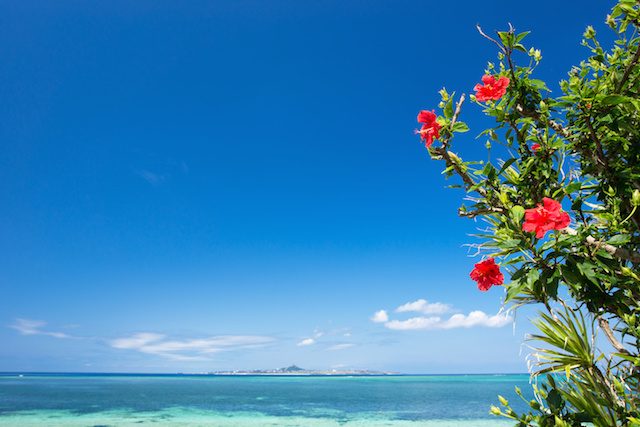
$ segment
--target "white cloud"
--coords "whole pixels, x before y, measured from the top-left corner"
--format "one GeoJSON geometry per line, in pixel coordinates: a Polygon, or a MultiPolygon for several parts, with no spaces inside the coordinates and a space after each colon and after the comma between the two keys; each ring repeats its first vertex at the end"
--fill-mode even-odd
{"type": "Polygon", "coordinates": [[[383,323],[388,322],[389,319],[388,314],[385,310],[380,310],[376,312],[375,312],[373,316],[369,319],[373,322],[376,323],[383,323]]]}
{"type": "Polygon", "coordinates": [[[14,324],[10,325],[9,327],[17,330],[20,334],[25,335],[42,335],[49,336],[57,338],[71,338],[71,336],[67,334],[61,332],[49,331],[41,329],[46,326],[46,322],[35,320],[20,318],[16,319],[14,324]]]}
{"type": "Polygon", "coordinates": [[[437,315],[452,311],[452,306],[438,302],[434,303],[430,303],[424,299],[418,299],[418,300],[411,302],[405,304],[398,307],[395,311],[399,313],[406,312],[417,312],[430,315],[437,315]]]}
{"type": "Polygon", "coordinates": [[[398,330],[404,330],[427,329],[436,329],[441,320],[439,317],[415,317],[405,320],[394,320],[386,322],[384,326],[389,329],[398,330]]]}
{"type": "Polygon", "coordinates": [[[343,350],[355,346],[355,344],[351,343],[339,343],[341,344],[336,344],[331,346],[326,349],[329,351],[334,351],[343,350]]]}
{"type": "Polygon", "coordinates": [[[500,313],[490,316],[480,310],[472,311],[467,315],[458,313],[454,314],[447,318],[441,316],[448,312],[455,311],[451,305],[439,302],[431,303],[424,299],[420,299],[403,304],[395,309],[395,313],[408,313],[413,312],[423,314],[420,316],[412,317],[404,320],[396,319],[390,320],[387,310],[379,310],[369,319],[376,323],[383,323],[386,328],[394,330],[425,330],[444,329],[467,328],[479,326],[496,328],[505,326],[513,321],[512,317],[506,314],[500,313]]]}
{"type": "Polygon", "coordinates": [[[274,338],[263,336],[246,336],[242,335],[216,336],[207,338],[176,340],[167,340],[165,335],[153,333],[138,333],[131,336],[111,340],[110,344],[113,348],[134,350],[142,353],[155,355],[179,361],[209,360],[208,355],[223,351],[260,347],[273,342],[274,338]]]}
{"type": "Polygon", "coordinates": [[[429,317],[415,317],[405,320],[393,320],[385,323],[386,328],[394,330],[423,330],[444,329],[467,328],[479,326],[496,328],[505,326],[513,321],[512,317],[506,314],[497,313],[496,315],[490,316],[481,311],[471,311],[468,315],[460,314],[455,314],[445,320],[437,316],[429,317]]]}
{"type": "Polygon", "coordinates": [[[311,338],[307,338],[297,343],[297,346],[307,346],[312,345],[316,343],[315,339],[311,338]]]}

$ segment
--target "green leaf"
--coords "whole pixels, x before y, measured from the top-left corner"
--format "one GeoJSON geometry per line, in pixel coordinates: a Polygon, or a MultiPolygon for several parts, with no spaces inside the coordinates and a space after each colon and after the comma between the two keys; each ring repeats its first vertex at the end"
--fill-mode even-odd
{"type": "Polygon", "coordinates": [[[560,394],[556,389],[552,389],[549,393],[546,399],[547,402],[549,406],[552,411],[556,411],[560,409],[564,406],[564,402],[561,395],[560,394]]]}
{"type": "Polygon", "coordinates": [[[532,79],[528,81],[533,87],[539,90],[544,90],[548,92],[550,92],[545,82],[541,80],[536,79],[532,79]]]}
{"type": "Polygon", "coordinates": [[[589,279],[593,282],[597,281],[594,269],[595,265],[590,262],[586,261],[583,261],[576,264],[576,265],[581,274],[589,279]]]}
{"type": "Polygon", "coordinates": [[[579,272],[571,265],[562,265],[560,267],[563,278],[569,285],[580,284],[581,280],[579,272]]]}
{"type": "Polygon", "coordinates": [[[522,206],[516,205],[511,208],[510,213],[511,211],[511,216],[513,220],[516,224],[519,224],[522,220],[524,218],[525,210],[522,206]]]}
{"type": "Polygon", "coordinates": [[[546,282],[546,290],[547,294],[550,298],[555,299],[557,298],[559,283],[559,279],[557,278],[553,278],[546,282]]]}
{"type": "Polygon", "coordinates": [[[630,103],[636,108],[640,108],[640,102],[636,99],[630,97],[619,95],[609,95],[605,96],[597,96],[596,99],[598,101],[603,105],[617,105],[625,103],[630,103]]]}
{"type": "Polygon", "coordinates": [[[529,288],[533,288],[533,287],[539,279],[540,275],[538,270],[534,268],[528,272],[526,280],[529,287],[529,288]]]}
{"type": "Polygon", "coordinates": [[[569,184],[565,187],[565,194],[571,194],[575,192],[580,190],[582,186],[582,183],[577,181],[569,184]]]}
{"type": "Polygon", "coordinates": [[[443,111],[444,117],[449,120],[453,117],[453,98],[450,98],[446,103],[444,108],[443,111]]]}
{"type": "Polygon", "coordinates": [[[453,132],[457,132],[462,133],[469,131],[469,128],[466,123],[462,122],[457,122],[453,124],[452,130],[453,132]]]}
{"type": "Polygon", "coordinates": [[[509,32],[504,31],[500,31],[499,30],[498,35],[503,45],[508,47],[512,45],[512,34],[509,32]]]}
{"type": "Polygon", "coordinates": [[[512,159],[509,159],[503,164],[498,173],[498,175],[500,175],[512,164],[517,160],[514,158],[510,158],[512,159]]]}
{"type": "Polygon", "coordinates": [[[627,243],[631,241],[631,236],[627,234],[619,234],[614,236],[606,242],[608,243],[615,246],[616,245],[622,245],[627,243]]]}
{"type": "Polygon", "coordinates": [[[521,33],[517,35],[516,36],[516,40],[515,38],[516,43],[520,43],[529,33],[530,35],[530,31],[526,31],[526,32],[521,33]]]}

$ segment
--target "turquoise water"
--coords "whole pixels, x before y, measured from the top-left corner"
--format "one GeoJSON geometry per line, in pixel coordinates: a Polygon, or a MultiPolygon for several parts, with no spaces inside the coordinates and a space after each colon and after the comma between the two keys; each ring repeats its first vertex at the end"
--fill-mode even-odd
{"type": "Polygon", "coordinates": [[[382,426],[399,427],[481,427],[513,425],[488,414],[489,406],[496,403],[498,394],[506,396],[517,410],[526,407],[515,395],[513,387],[518,386],[526,393],[530,388],[527,375],[406,376],[364,377],[250,377],[98,375],[26,375],[22,376],[0,374],[0,426],[177,426],[181,425],[235,427],[281,426],[346,427],[382,426]]]}

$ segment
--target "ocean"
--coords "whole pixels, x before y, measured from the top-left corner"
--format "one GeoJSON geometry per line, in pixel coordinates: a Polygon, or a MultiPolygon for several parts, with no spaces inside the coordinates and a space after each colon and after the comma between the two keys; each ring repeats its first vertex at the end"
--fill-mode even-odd
{"type": "Polygon", "coordinates": [[[489,414],[490,404],[498,405],[497,394],[508,398],[515,410],[525,410],[527,405],[516,396],[514,387],[519,386],[527,398],[532,398],[528,375],[332,376],[281,377],[273,376],[241,376],[68,374],[0,374],[0,426],[96,426],[194,426],[247,427],[271,426],[348,427],[451,427],[456,426],[473,427],[510,426],[514,423],[489,414]]]}

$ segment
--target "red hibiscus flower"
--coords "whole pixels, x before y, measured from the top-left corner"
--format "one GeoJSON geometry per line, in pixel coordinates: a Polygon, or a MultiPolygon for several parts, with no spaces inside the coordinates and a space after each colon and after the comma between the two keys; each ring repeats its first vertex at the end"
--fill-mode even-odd
{"type": "Polygon", "coordinates": [[[427,148],[431,146],[434,139],[438,139],[440,137],[439,130],[441,126],[436,120],[436,116],[434,112],[430,111],[423,110],[419,112],[417,117],[417,121],[423,124],[420,131],[416,131],[424,141],[427,148]]]}
{"type": "Polygon", "coordinates": [[[531,149],[535,152],[537,152],[540,148],[541,147],[540,144],[536,143],[534,143],[533,145],[532,143],[531,149]]]}
{"type": "Polygon", "coordinates": [[[482,291],[487,291],[494,285],[502,285],[504,282],[504,277],[500,270],[499,265],[496,264],[494,258],[489,258],[485,260],[475,264],[473,269],[470,274],[471,279],[477,282],[478,289],[482,291]]]}
{"type": "Polygon", "coordinates": [[[509,78],[502,76],[497,79],[491,75],[485,75],[481,78],[484,85],[477,84],[474,88],[476,92],[476,99],[481,102],[485,102],[491,100],[498,100],[506,93],[506,89],[510,82],[509,78]]]}
{"type": "Polygon", "coordinates": [[[561,230],[569,226],[570,220],[568,213],[561,210],[561,204],[555,200],[545,197],[542,204],[540,204],[535,208],[525,210],[525,220],[522,229],[526,232],[535,232],[538,239],[543,238],[547,231],[552,230],[561,230]]]}

